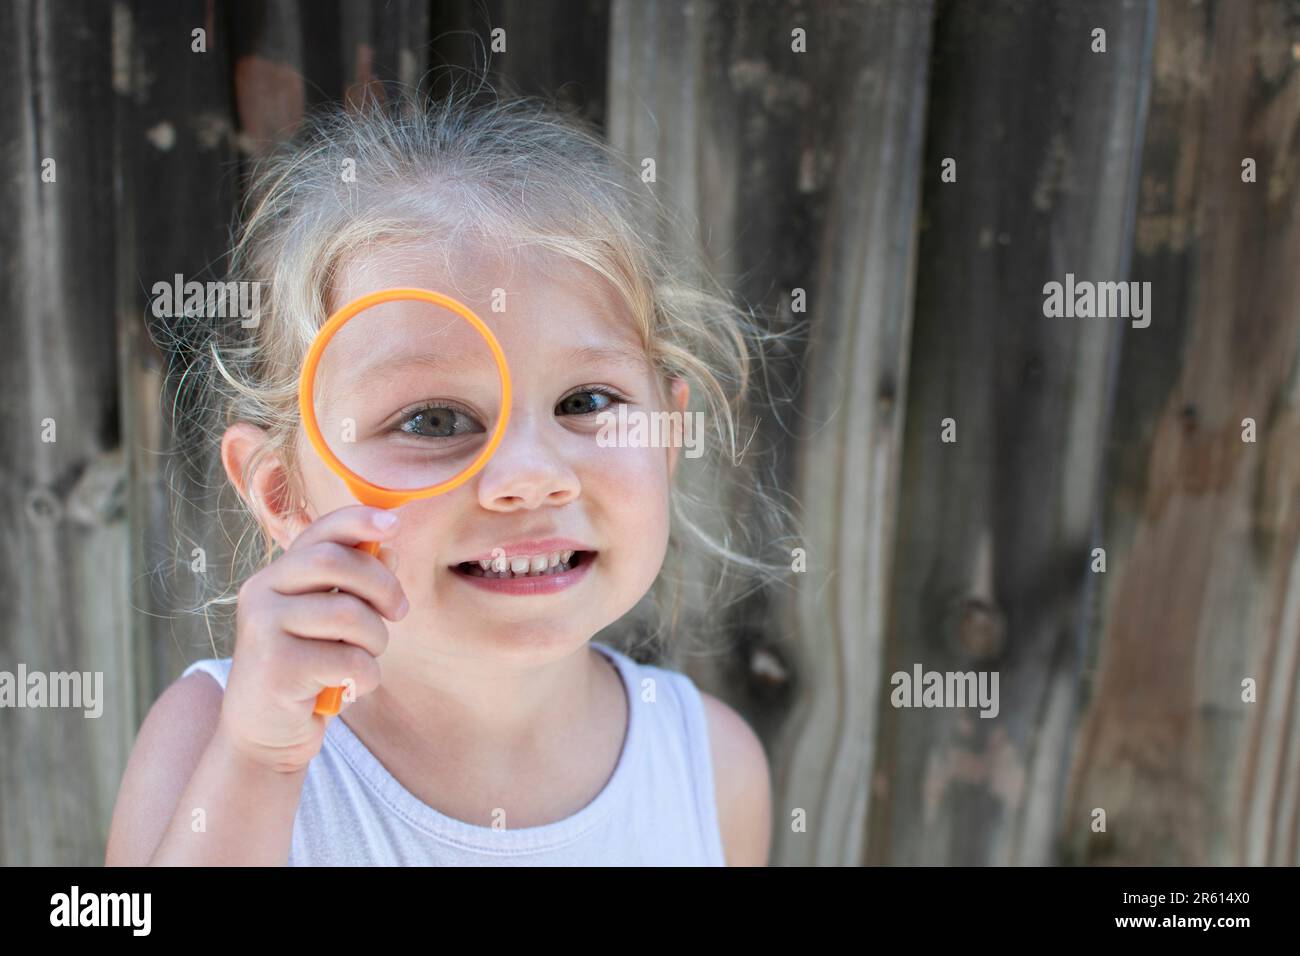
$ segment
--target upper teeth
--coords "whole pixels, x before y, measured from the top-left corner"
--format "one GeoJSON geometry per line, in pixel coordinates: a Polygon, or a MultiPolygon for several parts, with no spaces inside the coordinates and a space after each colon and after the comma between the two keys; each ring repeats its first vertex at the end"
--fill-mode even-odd
{"type": "Polygon", "coordinates": [[[517,574],[541,573],[562,563],[567,564],[574,553],[573,549],[532,555],[516,555],[507,557],[499,554],[492,558],[478,560],[479,567],[485,571],[491,570],[500,573],[508,571],[517,574]]]}

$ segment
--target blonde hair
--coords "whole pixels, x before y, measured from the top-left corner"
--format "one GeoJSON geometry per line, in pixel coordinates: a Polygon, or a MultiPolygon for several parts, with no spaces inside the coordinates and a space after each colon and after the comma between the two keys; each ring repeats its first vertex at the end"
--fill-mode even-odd
{"type": "MultiPolygon", "coordinates": [[[[448,252],[473,242],[541,248],[586,266],[609,282],[627,306],[661,385],[680,375],[707,408],[711,430],[704,457],[679,464],[672,494],[668,558],[651,592],[623,624],[625,649],[648,660],[674,656],[689,616],[692,634],[711,635],[720,620],[712,613],[790,572],[790,515],[763,465],[742,462],[749,441],[747,411],[766,343],[789,337],[768,332],[692,261],[674,261],[650,235],[673,218],[631,167],[584,122],[535,97],[463,94],[455,89],[440,101],[401,90],[383,100],[369,99],[357,110],[331,106],[309,115],[295,137],[254,160],[225,280],[261,284],[255,321],[186,317],[167,330],[174,431],[191,473],[207,491],[229,486],[212,455],[226,427],[239,420],[264,428],[268,440],[244,462],[245,483],[272,453],[293,465],[298,432],[297,374],[312,339],[329,314],[340,265],[383,244],[411,242],[448,252]],[[716,499],[681,488],[682,467],[710,469],[697,485],[722,495],[729,505],[719,516],[716,499]]],[[[277,546],[242,502],[233,512],[240,529],[232,549],[231,586],[275,558],[277,546]],[[260,530],[261,554],[244,549],[245,538],[260,530]]],[[[192,610],[235,604],[229,587],[192,610]]],[[[301,491],[293,477],[289,495],[300,501],[301,491]]]]}

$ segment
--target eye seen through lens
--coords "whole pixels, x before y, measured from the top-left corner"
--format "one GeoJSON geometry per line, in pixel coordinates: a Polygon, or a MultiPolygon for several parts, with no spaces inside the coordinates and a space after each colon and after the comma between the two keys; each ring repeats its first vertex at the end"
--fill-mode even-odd
{"type": "Polygon", "coordinates": [[[456,313],[429,302],[393,301],[370,307],[343,323],[324,348],[315,373],[312,390],[314,411],[323,441],[342,464],[368,482],[390,489],[415,490],[446,482],[471,465],[486,444],[499,412],[501,382],[491,349],[476,329],[456,313]]]}

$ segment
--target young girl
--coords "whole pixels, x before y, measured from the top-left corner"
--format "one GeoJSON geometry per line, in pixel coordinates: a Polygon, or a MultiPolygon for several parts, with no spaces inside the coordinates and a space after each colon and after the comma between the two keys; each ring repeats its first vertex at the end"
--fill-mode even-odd
{"type": "MultiPolygon", "coordinates": [[[[697,568],[686,539],[751,572],[769,567],[690,518],[674,477],[684,464],[678,447],[609,447],[596,439],[600,410],[686,411],[693,385],[705,397],[719,445],[735,446],[735,413],[749,375],[749,318],[719,295],[694,285],[642,236],[663,212],[596,134],[528,99],[478,105],[456,93],[432,107],[402,96],[390,107],[316,115],[300,135],[256,165],[230,277],[260,284],[256,316],[209,320],[183,359],[178,402],[195,408],[178,429],[219,439],[221,465],[265,542],[260,562],[237,590],[233,656],[197,660],[156,702],[143,724],[120,790],[107,847],[107,864],[474,865],[766,865],[771,824],[769,768],[757,736],[736,713],[675,670],[640,662],[594,637],[677,581],[667,567],[697,568]],[[362,294],[395,285],[437,289],[464,301],[491,327],[510,363],[514,394],[505,438],[481,471],[459,489],[388,511],[358,505],[305,441],[296,404],[297,374],[308,346],[329,313],[362,294]],[[351,680],[357,696],[335,718],[313,715],[317,693],[351,680]],[[353,545],[381,541],[378,557],[353,545]]],[[[496,417],[497,371],[490,365],[465,367],[468,401],[444,408],[459,433],[480,442],[496,417]]]]}

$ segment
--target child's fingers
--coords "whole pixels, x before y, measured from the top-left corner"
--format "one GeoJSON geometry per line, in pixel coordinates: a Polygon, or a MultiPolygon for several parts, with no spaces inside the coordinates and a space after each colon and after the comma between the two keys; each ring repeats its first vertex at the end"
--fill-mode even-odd
{"type": "Polygon", "coordinates": [[[322,541],[335,541],[343,544],[354,545],[364,542],[387,540],[396,532],[397,512],[360,505],[353,505],[340,508],[318,518],[305,528],[292,543],[286,553],[304,549],[322,541]],[[386,527],[380,523],[390,518],[394,519],[392,524],[386,527]]]}
{"type": "Polygon", "coordinates": [[[293,672],[300,682],[305,677],[309,683],[304,689],[304,699],[313,698],[324,688],[341,687],[351,680],[358,696],[368,693],[379,686],[381,676],[378,661],[366,650],[347,643],[328,643],[313,641],[296,641],[293,650],[293,672]]]}
{"type": "Polygon", "coordinates": [[[388,631],[381,618],[369,604],[354,595],[342,592],[306,594],[282,599],[277,611],[277,620],[281,629],[292,636],[305,639],[343,641],[358,647],[377,657],[383,653],[389,640],[388,631]]]}
{"type": "Polygon", "coordinates": [[[338,588],[366,601],[386,617],[395,621],[404,616],[408,608],[406,598],[400,583],[386,563],[356,548],[333,541],[321,541],[306,548],[286,554],[263,570],[265,585],[280,595],[299,595],[338,588]]]}

